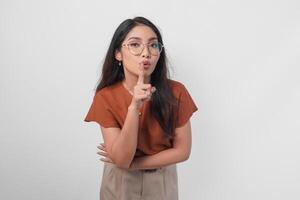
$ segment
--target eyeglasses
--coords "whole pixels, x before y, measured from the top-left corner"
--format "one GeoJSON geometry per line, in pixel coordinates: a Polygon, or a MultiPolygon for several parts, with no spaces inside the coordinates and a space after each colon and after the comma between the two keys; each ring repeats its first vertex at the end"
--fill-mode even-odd
{"type": "Polygon", "coordinates": [[[133,54],[134,55],[140,55],[143,51],[145,47],[145,45],[147,45],[149,51],[151,55],[156,56],[160,54],[162,50],[163,46],[160,42],[153,42],[146,44],[140,43],[142,42],[129,42],[131,43],[124,44],[121,46],[126,46],[128,48],[129,52],[133,54]]]}

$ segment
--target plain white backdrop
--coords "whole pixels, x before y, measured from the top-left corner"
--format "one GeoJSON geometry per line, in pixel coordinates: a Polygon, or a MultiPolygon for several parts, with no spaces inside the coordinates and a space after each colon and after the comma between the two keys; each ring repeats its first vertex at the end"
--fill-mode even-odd
{"type": "Polygon", "coordinates": [[[96,147],[102,140],[99,126],[95,123],[87,123],[83,121],[91,102],[103,59],[114,31],[123,20],[137,16],[147,17],[159,27],[162,33],[171,69],[172,78],[181,82],[186,86],[199,109],[192,117],[193,141],[192,153],[189,160],[178,165],[180,199],[185,200],[296,200],[300,199],[300,146],[300,92],[300,2],[295,0],[211,1],[136,1],[64,0],[43,1],[0,0],[0,137],[0,200],[23,200],[98,200],[103,164],[100,160],[96,147]]]}

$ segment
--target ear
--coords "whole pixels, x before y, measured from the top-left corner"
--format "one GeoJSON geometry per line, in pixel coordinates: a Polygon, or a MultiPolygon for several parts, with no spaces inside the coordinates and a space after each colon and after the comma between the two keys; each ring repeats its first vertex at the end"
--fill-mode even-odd
{"type": "Polygon", "coordinates": [[[115,59],[119,61],[122,61],[122,54],[119,50],[115,50],[115,59]]]}

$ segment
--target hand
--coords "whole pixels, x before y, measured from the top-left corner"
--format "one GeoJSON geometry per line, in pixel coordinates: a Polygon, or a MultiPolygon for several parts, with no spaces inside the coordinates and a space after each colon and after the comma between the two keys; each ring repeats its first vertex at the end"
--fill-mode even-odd
{"type": "Polygon", "coordinates": [[[109,157],[105,147],[105,144],[104,143],[100,143],[100,144],[101,145],[96,147],[100,150],[102,150],[96,153],[98,154],[104,157],[105,158],[98,159],[104,162],[111,163],[113,163],[112,159],[110,158],[109,157]]]}
{"type": "Polygon", "coordinates": [[[153,94],[156,90],[156,88],[151,86],[151,84],[145,84],[144,81],[145,75],[145,71],[142,64],[139,67],[139,74],[137,83],[134,87],[133,94],[132,103],[133,103],[139,108],[141,107],[144,101],[148,101],[151,100],[152,93],[153,94]]]}

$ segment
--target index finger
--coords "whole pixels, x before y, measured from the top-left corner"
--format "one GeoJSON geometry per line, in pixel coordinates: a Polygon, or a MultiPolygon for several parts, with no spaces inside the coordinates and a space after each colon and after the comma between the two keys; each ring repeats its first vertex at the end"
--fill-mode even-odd
{"type": "Polygon", "coordinates": [[[140,64],[139,68],[139,72],[138,81],[137,81],[139,84],[143,84],[144,83],[144,79],[145,71],[142,64],[141,66],[140,64]]]}

